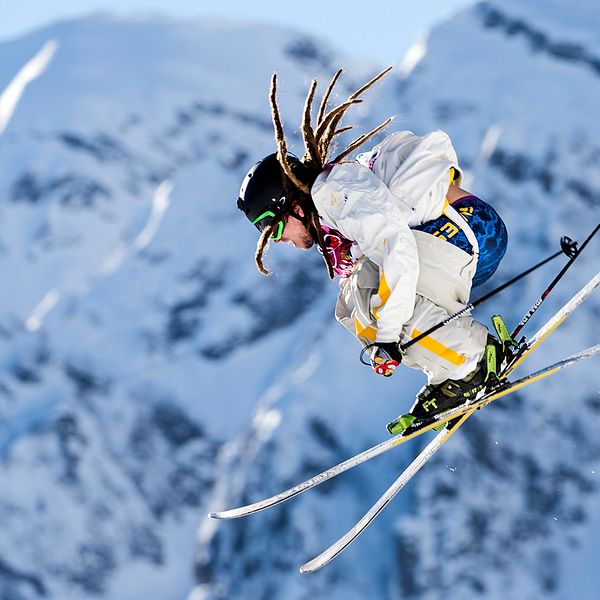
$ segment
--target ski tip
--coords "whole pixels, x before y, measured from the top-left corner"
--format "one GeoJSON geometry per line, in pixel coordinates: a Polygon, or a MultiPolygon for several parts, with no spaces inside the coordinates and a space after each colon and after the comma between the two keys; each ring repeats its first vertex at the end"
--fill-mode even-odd
{"type": "Polygon", "coordinates": [[[232,509],[216,512],[212,512],[208,514],[208,518],[219,520],[225,520],[238,518],[253,513],[249,512],[245,512],[243,507],[240,509],[232,509]]]}
{"type": "MultiPolygon", "coordinates": [[[[305,563],[298,569],[301,574],[311,573],[316,571],[320,569],[325,563],[320,564],[319,558],[321,557],[317,557],[305,563]]],[[[325,561],[328,562],[330,561],[325,561]]]]}

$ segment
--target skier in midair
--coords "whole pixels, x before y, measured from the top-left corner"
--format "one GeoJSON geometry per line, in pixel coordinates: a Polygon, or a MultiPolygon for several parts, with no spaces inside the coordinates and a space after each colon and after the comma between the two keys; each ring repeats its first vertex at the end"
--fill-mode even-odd
{"type": "Polygon", "coordinates": [[[484,282],[493,274],[506,250],[507,231],[500,217],[489,205],[460,187],[462,174],[452,142],[444,131],[434,131],[422,137],[407,131],[394,133],[353,161],[343,160],[389,123],[391,119],[356,140],[331,160],[328,156],[333,137],[349,128],[337,127],[347,108],[360,101],[359,96],[390,70],[383,71],[336,108],[326,111],[329,98],[342,69],[334,75],[320,105],[314,129],[310,119],[317,81],[313,80],[306,99],[302,124],[306,153],[300,160],[288,152],[276,98],[276,74],[272,79],[270,100],[278,150],[252,166],[243,180],[237,205],[260,232],[255,260],[260,273],[269,274],[263,263],[263,253],[269,241],[289,243],[302,250],[318,245],[330,277],[339,277],[340,290],[334,315],[368,350],[374,372],[389,377],[400,363],[426,372],[428,379],[403,422],[407,427],[413,422],[448,410],[483,393],[488,379],[502,362],[502,344],[469,315],[458,318],[401,352],[398,347],[468,305],[471,288],[484,282]]]}

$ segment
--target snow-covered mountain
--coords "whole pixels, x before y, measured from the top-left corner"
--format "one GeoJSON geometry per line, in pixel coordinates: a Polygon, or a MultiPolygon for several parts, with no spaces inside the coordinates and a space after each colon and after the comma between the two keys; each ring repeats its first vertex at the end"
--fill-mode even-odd
{"type": "MultiPolygon", "coordinates": [[[[349,61],[319,40],[294,32],[248,24],[192,23],[95,17],[57,24],[0,46],[0,272],[5,285],[0,304],[0,599],[14,600],[90,598],[170,600],[344,598],[598,598],[596,578],[600,451],[594,435],[600,419],[598,364],[589,364],[557,376],[478,414],[354,545],[323,571],[306,577],[296,567],[325,547],[356,521],[410,460],[420,443],[410,444],[278,508],[240,522],[208,522],[205,513],[272,494],[385,438],[385,422],[406,408],[424,378],[406,369],[383,382],[358,363],[358,346],[332,318],[336,286],[329,283],[318,255],[278,247],[266,257],[275,273],[269,280],[257,274],[253,261],[256,234],[234,205],[241,178],[252,161],[273,150],[273,138],[266,95],[271,71],[280,73],[280,103],[292,150],[301,151],[297,127],[309,80],[316,75],[324,83],[340,64],[347,68],[337,101],[377,71],[379,66],[349,61]]],[[[600,203],[600,144],[594,110],[600,82],[599,9],[583,0],[575,12],[567,1],[504,2],[481,3],[441,26],[348,119],[365,128],[397,113],[396,127],[422,132],[439,127],[451,133],[473,192],[493,202],[509,226],[512,241],[496,283],[552,252],[563,233],[581,240],[598,220],[600,203]]],[[[532,368],[596,342],[600,300],[595,297],[531,359],[532,368]]],[[[498,311],[515,323],[557,271],[556,263],[478,311],[481,320],[498,311]]],[[[597,241],[540,309],[539,323],[595,273],[598,262],[597,241]]]]}

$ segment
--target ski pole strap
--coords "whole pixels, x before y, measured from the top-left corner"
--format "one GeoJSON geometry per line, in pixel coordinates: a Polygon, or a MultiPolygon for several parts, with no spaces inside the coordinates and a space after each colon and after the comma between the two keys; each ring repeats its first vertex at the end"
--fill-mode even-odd
{"type": "Polygon", "coordinates": [[[543,302],[558,282],[570,267],[586,246],[596,234],[600,228],[600,223],[598,223],[592,232],[584,241],[579,249],[577,249],[577,242],[573,242],[568,238],[563,247],[563,237],[561,240],[561,246],[563,250],[570,258],[563,268],[533,305],[520,322],[510,336],[515,340],[518,335],[524,326],[538,309],[543,302]],[[571,253],[567,254],[567,249],[571,253]]]}

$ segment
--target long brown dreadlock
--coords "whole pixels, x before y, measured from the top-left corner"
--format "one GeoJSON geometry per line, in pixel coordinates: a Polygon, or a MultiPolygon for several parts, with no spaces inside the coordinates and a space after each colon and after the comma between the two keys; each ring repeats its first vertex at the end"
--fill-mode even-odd
{"type": "MultiPolygon", "coordinates": [[[[300,178],[292,169],[289,160],[280,112],[276,100],[277,76],[274,72],[272,77],[269,97],[277,145],[277,159],[282,169],[284,191],[288,200],[281,214],[283,219],[293,212],[295,205],[300,205],[305,215],[307,229],[320,248],[330,278],[334,278],[333,269],[326,247],[317,211],[310,194],[312,184],[328,163],[338,163],[390,123],[391,117],[367,133],[360,136],[353,141],[331,161],[327,159],[332,141],[336,136],[353,128],[349,126],[338,128],[339,123],[349,107],[362,101],[359,97],[389,72],[394,67],[388,67],[351,95],[345,102],[327,112],[327,103],[342,72],[342,68],[337,71],[330,82],[321,101],[317,115],[316,130],[312,126],[311,112],[317,86],[317,79],[312,80],[305,102],[301,126],[305,148],[305,153],[301,160],[306,168],[300,178]]],[[[255,259],[259,271],[266,275],[270,273],[263,265],[263,255],[273,234],[277,229],[280,219],[263,230],[257,244],[255,259]]]]}

